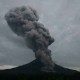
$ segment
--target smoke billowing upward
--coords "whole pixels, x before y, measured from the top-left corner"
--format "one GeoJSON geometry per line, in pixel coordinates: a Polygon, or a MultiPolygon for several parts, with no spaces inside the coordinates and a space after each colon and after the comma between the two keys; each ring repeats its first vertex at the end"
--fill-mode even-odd
{"type": "Polygon", "coordinates": [[[9,26],[12,30],[13,32],[20,36],[24,37],[25,40],[28,47],[29,48],[33,50],[35,54],[35,57],[41,61],[45,67],[43,69],[50,71],[54,71],[54,63],[51,58],[51,50],[48,49],[48,46],[54,42],[54,38],[51,37],[49,32],[44,26],[44,25],[39,22],[38,23],[39,17],[36,11],[37,10],[32,9],[31,7],[27,7],[23,6],[24,7],[17,7],[10,10],[5,16],[5,18],[9,26]]]}

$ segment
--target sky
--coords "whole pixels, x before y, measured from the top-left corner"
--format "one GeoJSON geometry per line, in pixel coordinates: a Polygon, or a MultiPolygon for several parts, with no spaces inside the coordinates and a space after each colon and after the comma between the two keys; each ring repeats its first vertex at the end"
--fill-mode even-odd
{"type": "Polygon", "coordinates": [[[30,62],[35,59],[35,57],[33,51],[27,48],[24,39],[18,36],[14,33],[11,30],[7,24],[4,18],[4,16],[8,11],[10,9],[17,6],[30,6],[37,10],[38,13],[40,17],[40,22],[43,23],[46,28],[49,29],[51,36],[55,38],[55,42],[49,46],[49,50],[50,48],[52,52],[52,58],[55,63],[65,67],[80,67],[80,34],[79,36],[80,30],[80,0],[0,0],[0,64],[11,65],[17,65],[17,66],[25,64],[30,62]]]}

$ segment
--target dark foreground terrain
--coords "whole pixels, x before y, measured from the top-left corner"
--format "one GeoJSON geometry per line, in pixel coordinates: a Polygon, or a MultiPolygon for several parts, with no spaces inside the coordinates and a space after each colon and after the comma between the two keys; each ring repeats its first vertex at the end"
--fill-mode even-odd
{"type": "Polygon", "coordinates": [[[32,78],[33,79],[41,80],[45,78],[46,79],[51,80],[55,79],[53,80],[69,80],[73,79],[74,80],[80,80],[79,77],[79,75],[80,73],[74,70],[69,69],[61,67],[61,66],[55,64],[55,69],[54,67],[55,71],[54,73],[50,73],[46,72],[48,73],[40,71],[41,67],[43,66],[40,61],[36,59],[37,60],[35,60],[28,64],[22,65],[22,66],[11,69],[4,70],[0,70],[0,75],[1,77],[0,80],[4,80],[2,79],[1,78],[6,78],[7,79],[11,78],[11,80],[13,79],[16,80],[14,79],[21,80],[28,80],[32,78]]]}

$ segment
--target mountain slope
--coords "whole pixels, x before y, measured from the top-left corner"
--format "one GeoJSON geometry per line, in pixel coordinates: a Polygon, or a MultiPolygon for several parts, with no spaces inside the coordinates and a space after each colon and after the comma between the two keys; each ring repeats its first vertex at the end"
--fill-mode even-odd
{"type": "MultiPolygon", "coordinates": [[[[15,74],[13,75],[21,74],[34,75],[40,74],[44,74],[45,72],[40,71],[41,67],[43,66],[39,60],[37,59],[31,62],[31,63],[20,66],[15,68],[3,70],[0,70],[0,74],[15,74]]],[[[68,75],[76,74],[80,73],[74,70],[68,69],[60,66],[56,64],[55,63],[55,67],[54,70],[55,68],[55,73],[60,74],[67,74],[68,75]]]]}

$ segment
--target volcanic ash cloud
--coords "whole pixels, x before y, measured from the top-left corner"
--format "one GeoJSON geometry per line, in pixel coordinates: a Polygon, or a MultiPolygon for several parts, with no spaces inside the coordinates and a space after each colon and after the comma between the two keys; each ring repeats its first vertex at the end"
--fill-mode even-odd
{"type": "Polygon", "coordinates": [[[5,18],[8,24],[12,31],[18,35],[19,36],[23,37],[25,40],[28,48],[32,49],[35,54],[35,57],[41,61],[44,67],[40,70],[50,71],[54,71],[54,65],[55,67],[54,63],[51,58],[51,50],[48,49],[48,46],[54,42],[54,38],[51,37],[49,32],[44,26],[42,23],[38,22],[39,18],[38,14],[37,14],[36,10],[35,10],[30,7],[27,7],[23,6],[21,7],[17,7],[10,10],[8,11],[10,12],[6,13],[5,18]]]}

